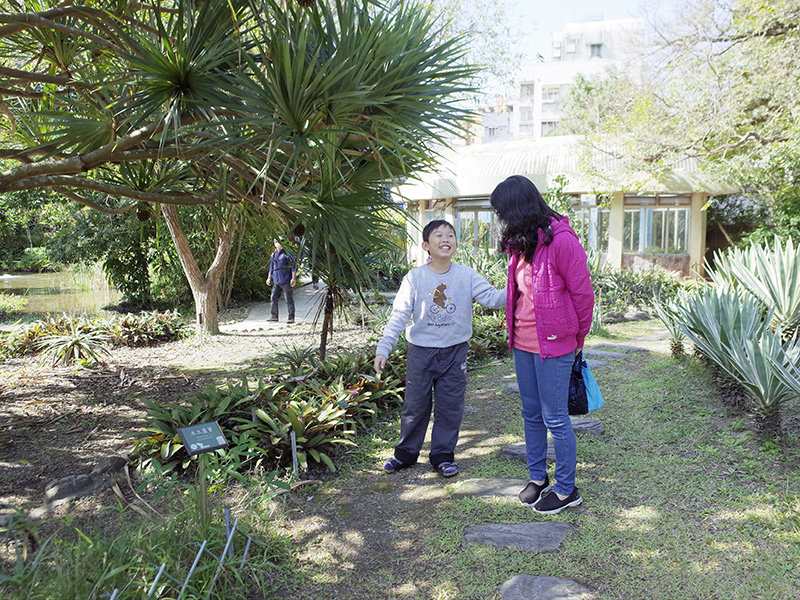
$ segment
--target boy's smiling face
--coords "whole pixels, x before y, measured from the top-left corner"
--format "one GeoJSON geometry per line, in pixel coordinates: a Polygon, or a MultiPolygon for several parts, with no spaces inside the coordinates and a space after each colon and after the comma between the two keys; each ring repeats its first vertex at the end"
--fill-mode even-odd
{"type": "Polygon", "coordinates": [[[430,232],[428,241],[422,243],[422,249],[430,254],[432,260],[451,260],[457,250],[458,245],[455,232],[451,226],[447,225],[442,225],[430,232]]]}

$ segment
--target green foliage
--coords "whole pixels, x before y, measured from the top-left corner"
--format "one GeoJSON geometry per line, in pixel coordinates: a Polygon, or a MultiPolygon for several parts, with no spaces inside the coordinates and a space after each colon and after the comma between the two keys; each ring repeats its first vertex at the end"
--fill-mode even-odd
{"type": "Polygon", "coordinates": [[[407,261],[405,249],[399,246],[391,246],[382,252],[374,252],[369,255],[367,259],[371,266],[371,289],[378,291],[395,291],[399,288],[405,274],[415,266],[407,261]]]}
{"type": "Polygon", "coordinates": [[[8,317],[14,313],[22,311],[27,304],[28,300],[24,297],[13,294],[8,294],[0,292],[0,322],[8,320],[8,317]]]}
{"type": "Polygon", "coordinates": [[[508,333],[505,327],[506,323],[505,312],[501,310],[496,310],[483,314],[475,314],[473,321],[473,334],[469,342],[469,359],[472,364],[484,362],[493,358],[503,358],[508,356],[508,333]]]}
{"type": "Polygon", "coordinates": [[[211,420],[217,421],[230,444],[230,448],[216,451],[209,461],[209,468],[222,472],[241,472],[262,463],[287,466],[292,460],[292,434],[294,432],[299,465],[307,469],[312,462],[324,464],[331,471],[335,470],[332,452],[339,446],[349,444],[358,427],[368,425],[379,411],[402,403],[402,389],[398,380],[390,376],[374,377],[363,374],[371,368],[371,358],[367,352],[337,355],[310,365],[299,364],[297,356],[312,358],[302,350],[284,354],[282,359],[292,365],[289,378],[273,376],[270,381],[259,380],[252,385],[244,377],[240,383],[204,390],[186,401],[161,406],[144,399],[148,408],[146,434],[135,438],[134,449],[141,470],[157,469],[159,473],[187,469],[192,463],[177,433],[178,428],[211,420]]]}
{"type": "MultiPolygon", "coordinates": [[[[134,451],[140,458],[139,469],[147,471],[155,459],[160,463],[159,472],[169,472],[177,468],[186,469],[190,464],[191,459],[185,449],[178,433],[178,428],[209,421],[216,421],[229,441],[237,424],[236,415],[246,412],[253,399],[253,394],[245,377],[240,383],[230,383],[220,388],[210,387],[199,392],[186,402],[174,402],[162,406],[146,399],[141,399],[148,409],[146,417],[145,437],[135,437],[134,451]]],[[[217,450],[216,457],[225,457],[225,450],[217,450]]]]}
{"type": "Polygon", "coordinates": [[[768,326],[773,314],[754,297],[746,293],[741,293],[730,287],[701,289],[692,294],[683,295],[672,307],[673,313],[682,331],[698,349],[749,392],[749,409],[765,417],[770,417],[778,413],[781,404],[798,396],[798,390],[789,387],[774,367],[774,363],[787,367],[799,357],[794,353],[790,353],[782,346],[780,330],[774,331],[768,326]]]}
{"type": "Polygon", "coordinates": [[[675,274],[658,268],[644,270],[600,268],[591,272],[593,286],[595,291],[597,303],[601,305],[604,310],[614,310],[625,311],[635,308],[651,310],[653,302],[656,298],[660,298],[662,302],[666,302],[673,298],[684,286],[675,274]]]}
{"type": "Polygon", "coordinates": [[[59,363],[79,359],[97,359],[104,352],[98,348],[106,343],[117,346],[134,346],[151,345],[184,338],[190,334],[190,330],[181,316],[175,310],[167,313],[141,313],[137,315],[116,316],[104,319],[89,319],[81,317],[51,316],[45,319],[26,324],[0,337],[0,356],[11,357],[37,353],[44,350],[47,357],[59,363]]]}
{"type": "MultiPolygon", "coordinates": [[[[150,590],[163,563],[165,571],[151,596],[161,598],[207,598],[233,600],[245,600],[266,592],[265,573],[276,568],[274,563],[289,558],[283,540],[262,523],[248,515],[239,519],[234,540],[235,557],[224,561],[220,570],[218,558],[223,555],[227,537],[221,514],[204,526],[197,517],[196,499],[190,494],[176,498],[165,515],[141,516],[121,507],[117,515],[117,535],[110,537],[102,533],[92,534],[75,527],[70,516],[41,545],[29,560],[19,559],[9,574],[0,575],[0,594],[6,600],[47,600],[53,598],[109,598],[116,589],[115,598],[128,599],[151,597],[150,590]],[[186,587],[182,589],[203,540],[206,544],[186,587]],[[241,560],[246,541],[249,546],[246,562],[241,560]],[[214,590],[210,591],[215,577],[214,590]]],[[[268,479],[263,497],[268,499],[276,486],[268,479]]],[[[169,480],[170,490],[174,499],[177,482],[169,480]]]]}
{"type": "Polygon", "coordinates": [[[109,335],[91,323],[78,323],[70,319],[68,331],[61,333],[55,333],[42,337],[39,343],[39,347],[42,362],[50,366],[69,365],[80,361],[99,362],[102,356],[108,356],[110,352],[108,347],[109,335]]]}
{"type": "Polygon", "coordinates": [[[106,325],[109,337],[115,346],[150,346],[187,337],[190,333],[190,329],[185,321],[175,310],[163,313],[156,311],[141,313],[137,315],[127,314],[108,320],[106,325]]]}
{"type": "MultiPolygon", "coordinates": [[[[488,281],[492,286],[498,289],[503,289],[506,287],[508,264],[508,256],[504,253],[498,252],[494,249],[484,248],[476,249],[466,244],[462,244],[453,260],[458,263],[463,264],[472,268],[488,281]]],[[[476,306],[476,311],[483,311],[484,307],[476,306]]],[[[496,309],[484,309],[488,311],[493,311],[496,309]]]]}
{"type": "Polygon", "coordinates": [[[775,237],[771,248],[768,243],[760,244],[752,243],[745,248],[732,248],[724,252],[717,253],[714,258],[715,269],[709,271],[709,275],[716,284],[743,290],[757,298],[762,304],[773,311],[773,329],[779,328],[789,337],[797,335],[800,331],[800,254],[790,237],[784,244],[779,238],[775,237]]]}
{"type": "Polygon", "coordinates": [[[50,259],[46,247],[30,247],[24,249],[20,258],[13,266],[15,270],[25,272],[42,272],[55,270],[56,266],[50,259]]]}
{"type": "Polygon", "coordinates": [[[681,295],[672,303],[661,305],[662,321],[680,329],[702,353],[750,393],[749,408],[766,419],[778,415],[783,402],[800,397],[800,384],[795,373],[800,354],[797,341],[800,324],[800,261],[791,239],[784,244],[776,238],[772,246],[753,244],[743,249],[733,248],[714,256],[715,269],[708,272],[716,286],[681,295]]]}

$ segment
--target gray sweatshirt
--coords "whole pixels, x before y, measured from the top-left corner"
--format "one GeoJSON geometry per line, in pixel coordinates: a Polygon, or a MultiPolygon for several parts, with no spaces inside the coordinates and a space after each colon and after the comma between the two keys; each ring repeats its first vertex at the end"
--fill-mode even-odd
{"type": "Polygon", "coordinates": [[[443,348],[467,341],[472,336],[472,306],[474,300],[485,307],[498,308],[506,304],[506,290],[495,289],[472,268],[451,262],[451,268],[445,273],[440,274],[434,273],[425,265],[413,269],[404,277],[393,304],[393,309],[376,350],[377,355],[388,356],[404,327],[408,341],[417,346],[443,348]]]}

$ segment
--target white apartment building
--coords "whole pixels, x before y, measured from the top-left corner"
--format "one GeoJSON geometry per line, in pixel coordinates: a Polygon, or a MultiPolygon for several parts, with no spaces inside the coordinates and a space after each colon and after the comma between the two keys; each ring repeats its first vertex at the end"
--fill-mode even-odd
{"type": "Polygon", "coordinates": [[[508,102],[505,112],[484,114],[484,134],[481,142],[505,141],[505,136],[490,135],[502,129],[497,120],[508,118],[507,128],[511,139],[523,139],[543,137],[556,130],[563,111],[563,105],[570,87],[576,75],[590,76],[599,74],[612,67],[636,73],[639,69],[643,53],[645,34],[644,19],[621,19],[617,20],[591,20],[566,24],[561,32],[552,33],[551,60],[538,62],[523,67],[517,80],[516,96],[508,102]]]}

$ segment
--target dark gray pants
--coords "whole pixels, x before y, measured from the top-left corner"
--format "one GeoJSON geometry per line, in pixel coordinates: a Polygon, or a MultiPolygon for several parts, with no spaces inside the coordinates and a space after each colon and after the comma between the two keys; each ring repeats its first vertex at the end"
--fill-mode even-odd
{"type": "Polygon", "coordinates": [[[271,317],[275,319],[279,318],[279,301],[282,291],[285,292],[288,312],[288,320],[295,320],[295,304],[293,296],[293,289],[290,283],[281,284],[273,283],[273,286],[271,294],[271,317]]]}
{"type": "Polygon", "coordinates": [[[431,348],[409,345],[407,355],[405,400],[401,420],[401,435],[399,443],[395,447],[395,457],[406,464],[413,464],[417,462],[424,440],[432,410],[434,419],[431,438],[430,463],[435,466],[443,462],[453,462],[455,449],[463,416],[467,376],[466,359],[468,347],[467,342],[444,348],[431,348]]]}

